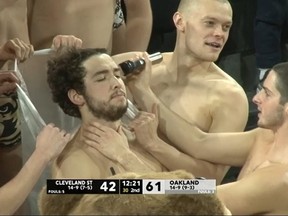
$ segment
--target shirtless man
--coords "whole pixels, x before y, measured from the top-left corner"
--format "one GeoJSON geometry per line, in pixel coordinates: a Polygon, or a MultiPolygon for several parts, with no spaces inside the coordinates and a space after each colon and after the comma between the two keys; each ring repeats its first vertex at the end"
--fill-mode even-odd
{"type": "MultiPolygon", "coordinates": [[[[149,42],[152,25],[152,14],[149,0],[138,1],[130,0],[125,0],[127,18],[125,22],[122,11],[120,7],[120,0],[87,0],[83,1],[75,0],[63,0],[59,1],[51,0],[43,1],[31,0],[27,0],[28,6],[28,21],[30,41],[34,46],[36,50],[49,48],[53,40],[56,35],[73,35],[83,41],[82,47],[88,48],[99,47],[107,49],[109,54],[135,50],[145,51],[149,42]]],[[[80,125],[78,120],[66,115],[51,101],[46,99],[50,94],[45,75],[46,67],[46,62],[50,56],[36,56],[32,61],[26,62],[22,69],[30,72],[29,76],[24,73],[24,78],[27,82],[27,86],[29,86],[30,96],[43,119],[48,122],[51,121],[70,132],[72,132],[80,125]],[[47,113],[47,109],[52,111],[47,113]],[[39,91],[42,93],[40,98],[39,91]]],[[[66,42],[70,45],[69,41],[66,42]]]]}
{"type": "MultiPolygon", "coordinates": [[[[137,104],[144,110],[150,110],[151,106],[147,100],[149,93],[154,94],[171,110],[190,123],[194,123],[202,130],[209,133],[222,132],[230,132],[243,131],[248,117],[248,103],[245,93],[239,84],[213,63],[218,57],[227,40],[232,22],[232,10],[228,1],[224,0],[181,0],[178,11],[174,14],[173,18],[177,31],[177,39],[174,52],[170,53],[163,53],[163,62],[153,65],[151,79],[144,71],[136,77],[129,79],[128,86],[137,104]],[[230,121],[223,121],[228,118],[230,121]]],[[[196,159],[191,168],[194,175],[217,179],[217,183],[220,183],[227,169],[222,165],[210,163],[196,159]]],[[[160,127],[161,132],[165,134],[169,139],[169,133],[160,127]]],[[[166,141],[173,145],[177,145],[174,140],[170,139],[166,141]]],[[[159,123],[165,125],[165,119],[160,115],[161,121],[159,123]]],[[[173,166],[172,160],[170,165],[173,166]]]]}
{"type": "MultiPolygon", "coordinates": [[[[164,165],[169,168],[169,161],[173,161],[175,167],[179,169],[181,167],[193,173],[193,168],[194,160],[191,156],[200,159],[209,161],[214,163],[225,164],[232,166],[243,166],[240,174],[236,182],[226,184],[218,186],[217,193],[234,215],[272,214],[270,215],[280,214],[287,215],[288,209],[286,201],[288,197],[288,190],[287,183],[288,181],[287,138],[288,88],[288,63],[282,63],[273,67],[263,84],[262,89],[253,99],[254,103],[258,106],[259,113],[258,128],[247,132],[229,133],[207,133],[198,128],[197,124],[192,124],[180,118],[167,107],[153,94],[147,94],[147,100],[150,104],[157,103],[160,111],[160,127],[167,132],[168,136],[177,146],[182,151],[189,155],[184,154],[175,148],[159,139],[156,131],[158,118],[150,114],[142,117],[137,124],[131,126],[134,130],[140,144],[157,158],[159,157],[166,158],[166,164],[164,159],[160,160],[164,165]],[[147,136],[138,136],[144,134],[147,136]]],[[[157,111],[154,106],[153,112],[158,116],[157,111]]]]}
{"type": "Polygon", "coordinates": [[[149,42],[152,26],[152,14],[149,0],[136,1],[132,0],[125,0],[125,5],[127,13],[127,20],[125,24],[124,17],[120,6],[121,0],[87,0],[83,1],[73,0],[63,0],[59,1],[51,0],[44,1],[28,0],[29,26],[30,39],[32,44],[38,49],[48,48],[55,36],[60,34],[73,35],[83,40],[83,47],[88,48],[102,47],[108,50],[108,53],[118,53],[126,51],[146,51],[149,42]]]}
{"type": "Polygon", "coordinates": [[[69,51],[63,55],[53,59],[48,62],[48,83],[52,91],[53,99],[63,110],[67,114],[76,117],[81,118],[82,123],[80,128],[76,133],[72,140],[57,159],[52,168],[52,178],[105,178],[114,174],[129,171],[141,172],[154,171],[163,171],[162,165],[150,154],[137,145],[130,132],[121,125],[121,117],[125,114],[127,107],[127,103],[125,86],[120,76],[121,72],[120,68],[103,49],[77,49],[69,51]],[[90,139],[97,143],[96,149],[89,147],[83,142],[90,139]],[[89,134],[86,130],[90,130],[90,127],[84,127],[90,124],[94,126],[89,134]],[[84,136],[88,133],[88,137],[84,136]]]}

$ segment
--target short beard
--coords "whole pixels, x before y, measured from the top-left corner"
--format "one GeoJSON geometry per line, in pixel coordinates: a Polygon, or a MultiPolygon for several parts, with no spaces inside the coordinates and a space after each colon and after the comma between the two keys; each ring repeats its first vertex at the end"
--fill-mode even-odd
{"type": "Polygon", "coordinates": [[[284,120],[284,108],[280,105],[279,105],[276,110],[274,114],[263,123],[259,122],[258,125],[259,127],[267,129],[272,129],[272,130],[279,127],[283,124],[284,120]]]}
{"type": "Polygon", "coordinates": [[[94,103],[92,99],[87,95],[85,93],[84,97],[86,101],[87,105],[88,108],[93,115],[98,118],[101,119],[111,122],[114,122],[121,119],[126,112],[127,111],[128,105],[127,100],[126,103],[124,106],[116,106],[110,105],[106,102],[98,102],[94,103]]]}

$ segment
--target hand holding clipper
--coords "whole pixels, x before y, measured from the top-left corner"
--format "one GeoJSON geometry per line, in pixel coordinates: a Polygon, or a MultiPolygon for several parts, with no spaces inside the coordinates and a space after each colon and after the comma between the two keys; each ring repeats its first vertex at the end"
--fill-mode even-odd
{"type": "MultiPolygon", "coordinates": [[[[124,76],[126,76],[132,73],[138,73],[144,69],[145,65],[145,60],[141,58],[135,61],[128,60],[119,64],[124,74],[124,76]]],[[[163,58],[161,53],[159,52],[149,55],[149,59],[151,60],[152,64],[154,64],[162,60],[163,58]]]]}

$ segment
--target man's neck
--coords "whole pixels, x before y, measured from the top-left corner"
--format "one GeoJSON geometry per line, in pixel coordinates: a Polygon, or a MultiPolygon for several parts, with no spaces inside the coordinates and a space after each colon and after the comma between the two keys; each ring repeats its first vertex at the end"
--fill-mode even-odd
{"type": "Polygon", "coordinates": [[[114,122],[101,119],[97,118],[90,118],[92,119],[87,120],[89,119],[85,120],[82,120],[82,125],[85,124],[94,123],[92,122],[97,122],[97,123],[107,127],[109,127],[117,131],[118,130],[120,125],[121,125],[121,120],[114,121],[114,122]]]}
{"type": "Polygon", "coordinates": [[[86,139],[83,137],[84,129],[84,128],[88,126],[90,124],[94,122],[96,122],[102,126],[105,126],[114,129],[116,131],[118,131],[121,124],[121,120],[119,120],[115,122],[110,122],[100,119],[96,119],[94,118],[90,120],[86,120],[86,121],[82,119],[82,123],[81,126],[75,135],[72,142],[73,144],[71,145],[76,146],[77,146],[81,148],[83,147],[83,139],[86,139]]]}
{"type": "Polygon", "coordinates": [[[208,62],[197,59],[193,56],[187,53],[185,48],[180,48],[180,46],[176,45],[175,49],[172,56],[171,60],[168,65],[169,70],[171,69],[173,70],[173,74],[177,75],[176,79],[179,84],[183,83],[187,83],[191,77],[193,79],[196,77],[205,76],[205,74],[209,72],[211,68],[210,67],[215,63],[211,62],[208,62]]]}
{"type": "Polygon", "coordinates": [[[287,146],[288,140],[288,132],[287,134],[288,128],[288,123],[283,123],[283,125],[275,130],[274,132],[275,136],[274,141],[274,147],[279,150],[283,150],[287,148],[288,148],[288,144],[287,146]]]}

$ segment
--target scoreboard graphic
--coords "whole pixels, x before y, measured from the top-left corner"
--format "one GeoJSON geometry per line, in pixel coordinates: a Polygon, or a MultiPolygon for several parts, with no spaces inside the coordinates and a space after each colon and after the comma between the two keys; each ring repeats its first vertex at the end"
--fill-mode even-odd
{"type": "Polygon", "coordinates": [[[216,193],[216,179],[173,179],[168,180],[152,179],[47,179],[47,194],[211,194],[216,193]]]}

